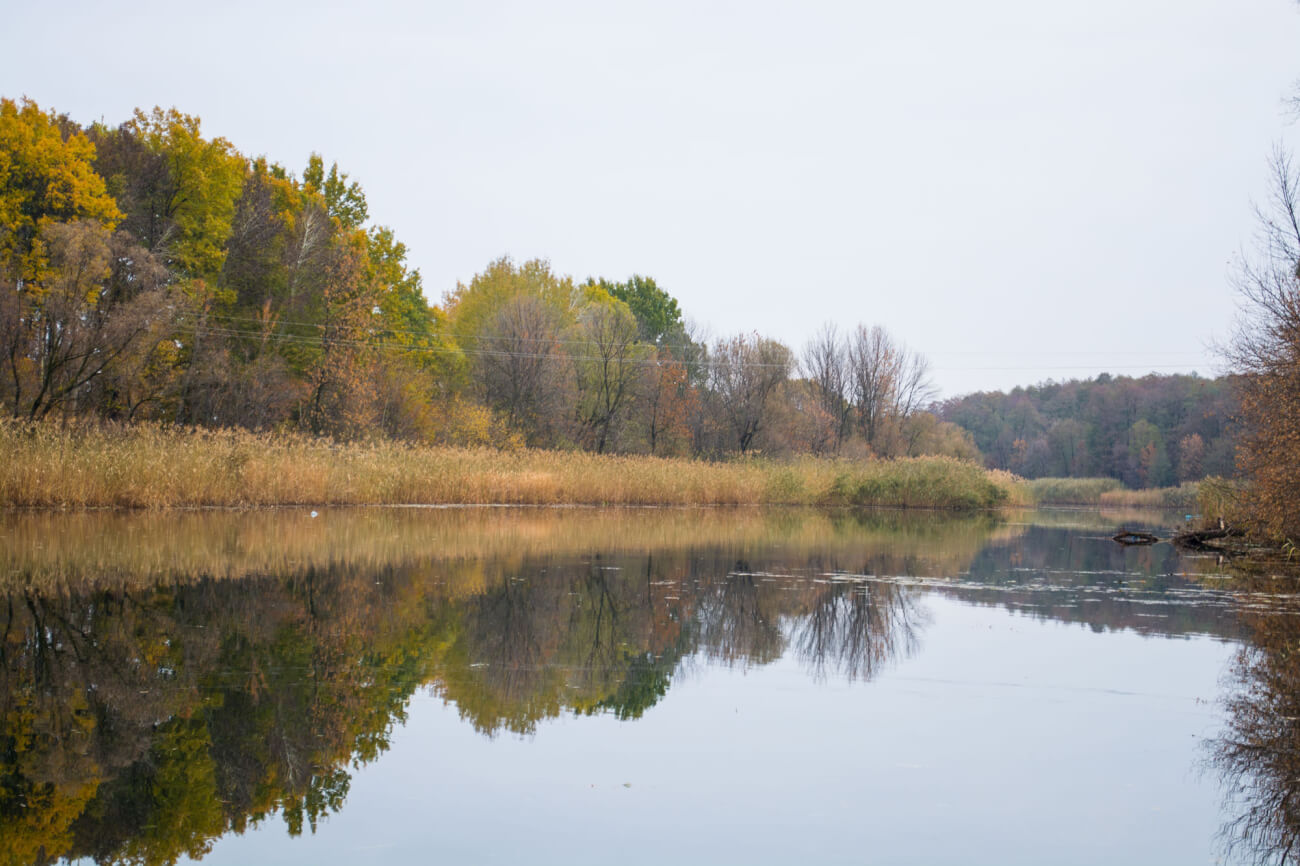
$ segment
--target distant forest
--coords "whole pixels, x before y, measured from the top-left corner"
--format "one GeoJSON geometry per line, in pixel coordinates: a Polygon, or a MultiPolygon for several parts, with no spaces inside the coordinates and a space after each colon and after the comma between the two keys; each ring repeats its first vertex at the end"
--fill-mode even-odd
{"type": "Polygon", "coordinates": [[[555,273],[546,261],[497,260],[432,303],[396,232],[372,219],[363,188],[343,170],[314,153],[298,171],[202,134],[199,119],[173,110],[140,111],[118,126],[81,124],[27,100],[0,99],[0,411],[14,420],[97,419],[271,431],[297,430],[341,440],[380,437],[431,444],[711,457],[748,453],[894,457],[938,454],[978,460],[1025,475],[1111,475],[1131,485],[1162,485],[1230,470],[1232,446],[1224,431],[1231,408],[1228,382],[1180,376],[1043,385],[1003,394],[977,394],[936,405],[927,361],[877,325],[827,326],[798,350],[755,332],[709,337],[687,322],[677,299],[648,276],[575,278],[555,273]]]}
{"type": "Polygon", "coordinates": [[[988,467],[1006,469],[1026,477],[1114,477],[1133,487],[1167,486],[1212,475],[1229,476],[1233,471],[1235,444],[1230,420],[1237,409],[1232,378],[1207,379],[1192,375],[1117,377],[1103,374],[1091,381],[1050,382],[1007,392],[977,393],[947,400],[936,409],[941,418],[970,432],[988,467]]]}

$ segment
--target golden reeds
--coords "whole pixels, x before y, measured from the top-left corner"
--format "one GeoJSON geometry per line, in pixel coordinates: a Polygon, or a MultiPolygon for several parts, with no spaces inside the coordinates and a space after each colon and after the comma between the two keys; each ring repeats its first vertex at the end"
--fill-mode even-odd
{"type": "Polygon", "coordinates": [[[1099,505],[1104,494],[1122,489],[1123,485],[1119,480],[1111,478],[1049,478],[1036,478],[1025,483],[1026,490],[1034,503],[1042,505],[1099,505]]]}
{"type": "Polygon", "coordinates": [[[786,461],[753,458],[716,462],[636,456],[612,456],[562,451],[470,449],[419,446],[387,441],[341,443],[295,434],[255,434],[244,431],[187,429],[154,425],[112,426],[27,425],[0,421],[0,507],[88,508],[95,507],[155,508],[213,506],[420,504],[603,504],[628,505],[839,504],[940,508],[977,508],[1027,503],[1014,476],[985,470],[972,463],[941,457],[862,461],[803,458],[786,461]]]}
{"type": "Polygon", "coordinates": [[[1135,490],[1120,489],[1106,492],[1100,498],[1100,504],[1105,507],[1121,506],[1136,507],[1170,508],[1194,510],[1198,509],[1198,482],[1187,482],[1176,487],[1151,488],[1135,490]]]}
{"type": "Polygon", "coordinates": [[[1083,506],[1193,509],[1197,506],[1197,482],[1188,482],[1176,487],[1129,490],[1119,480],[1112,478],[1039,478],[1022,483],[1031,503],[1038,505],[1066,505],[1083,506]]]}

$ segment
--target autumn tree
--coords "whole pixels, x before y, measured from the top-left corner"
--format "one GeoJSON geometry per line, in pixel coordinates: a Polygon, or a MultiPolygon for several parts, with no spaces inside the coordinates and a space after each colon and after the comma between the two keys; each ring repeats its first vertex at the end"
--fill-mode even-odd
{"type": "Polygon", "coordinates": [[[133,118],[113,131],[97,127],[91,131],[98,148],[96,166],[116,195],[126,214],[122,227],[182,276],[214,283],[221,270],[237,202],[246,174],[246,160],[223,138],[206,139],[202,136],[199,118],[171,109],[154,108],[150,113],[137,109],[133,118]]]}
{"type": "Polygon", "coordinates": [[[603,453],[609,443],[611,431],[622,418],[635,396],[637,382],[644,369],[643,363],[649,355],[637,342],[639,330],[637,321],[626,304],[607,295],[603,298],[593,298],[583,309],[579,316],[576,347],[582,354],[574,363],[578,379],[578,416],[586,438],[597,453],[603,453]]]}
{"type": "Polygon", "coordinates": [[[1261,239],[1255,257],[1242,261],[1235,284],[1244,306],[1243,317],[1225,355],[1241,375],[1239,386],[1243,432],[1239,443],[1238,466],[1251,483],[1250,504],[1257,527],[1265,533],[1300,539],[1300,511],[1294,506],[1300,495],[1300,177],[1289,155],[1278,149],[1271,160],[1272,179],[1270,204],[1257,210],[1261,239]]]}
{"type": "Polygon", "coordinates": [[[848,340],[848,382],[860,431],[867,444],[878,454],[889,457],[905,451],[903,424],[932,399],[935,392],[929,377],[928,363],[924,357],[899,344],[882,328],[877,326],[870,328],[860,325],[848,340]]]}
{"type": "Polygon", "coordinates": [[[659,349],[657,359],[648,366],[641,379],[640,414],[644,427],[648,450],[651,455],[680,453],[689,443],[691,436],[690,421],[696,413],[700,401],[698,392],[691,383],[686,365],[677,359],[666,349],[659,349]]]}
{"type": "Polygon", "coordinates": [[[770,420],[757,438],[759,445],[765,453],[786,455],[808,453],[823,455],[832,453],[836,447],[834,435],[835,419],[827,414],[820,393],[809,379],[789,379],[780,385],[771,403],[770,420]]]}
{"type": "Polygon", "coordinates": [[[562,350],[560,314],[539,297],[521,294],[507,300],[487,324],[482,335],[475,342],[482,346],[471,355],[475,379],[485,402],[502,413],[510,426],[523,432],[531,445],[554,444],[564,438],[564,418],[571,403],[568,359],[562,350]]]}
{"type": "Polygon", "coordinates": [[[1204,476],[1203,465],[1205,450],[1205,442],[1199,434],[1193,433],[1185,436],[1179,440],[1178,447],[1177,474],[1180,482],[1194,481],[1204,476]]]}
{"type": "Polygon", "coordinates": [[[833,323],[828,323],[806,343],[800,362],[800,370],[811,385],[825,429],[816,433],[815,451],[823,450],[837,453],[850,431],[853,412],[848,346],[833,323]]]}
{"type": "Polygon", "coordinates": [[[39,280],[44,262],[44,251],[36,241],[42,229],[51,223],[91,220],[108,229],[115,227],[122,214],[94,167],[96,148],[80,131],[64,135],[65,119],[41,110],[35,102],[0,99],[0,266],[6,274],[6,288],[21,292],[24,281],[39,280]]]}
{"type": "Polygon", "coordinates": [[[499,413],[533,445],[555,445],[573,441],[577,384],[573,366],[574,348],[584,343],[576,332],[580,314],[590,296],[589,287],[577,287],[571,278],[555,275],[547,261],[531,260],[519,264],[503,257],[446,296],[443,303],[452,339],[465,357],[471,391],[486,405],[499,413]]]}
{"type": "Polygon", "coordinates": [[[376,328],[376,297],[373,284],[366,279],[364,234],[339,235],[332,245],[321,298],[322,313],[318,329],[316,358],[309,375],[310,389],[302,413],[303,420],[315,432],[348,437],[364,432],[374,421],[375,404],[370,376],[375,359],[371,338],[376,328]]]}
{"type": "Polygon", "coordinates": [[[716,341],[709,359],[709,383],[721,417],[731,434],[731,442],[742,454],[748,451],[768,420],[769,403],[779,385],[788,379],[792,365],[791,351],[780,342],[754,334],[742,334],[716,341]]]}
{"type": "MultiPolygon", "coordinates": [[[[1236,434],[1230,420],[1238,413],[1232,378],[1209,379],[1193,375],[1150,375],[1138,378],[1102,374],[1094,379],[1063,382],[1047,382],[1006,392],[984,392],[948,399],[937,410],[940,417],[969,431],[989,467],[1024,473],[1030,471],[1052,476],[1113,477],[1131,484],[1139,483],[1140,454],[1131,450],[1133,425],[1144,419],[1158,430],[1171,466],[1179,459],[1180,443],[1192,436],[1203,444],[1200,462],[1178,463],[1179,480],[1196,480],[1208,474],[1231,475],[1236,434]],[[1022,456],[1035,455],[1028,463],[1015,458],[1013,444],[1023,439],[1022,456]]],[[[1139,451],[1149,440],[1141,440],[1139,451]]],[[[1163,473],[1167,483],[1173,476],[1163,473]]]]}
{"type": "MultiPolygon", "coordinates": [[[[35,240],[44,261],[39,282],[27,282],[20,291],[7,287],[0,297],[0,350],[4,353],[6,372],[0,396],[13,417],[41,418],[62,406],[123,358],[124,354],[153,335],[155,343],[170,320],[166,294],[151,271],[148,254],[91,219],[67,223],[45,223],[35,240]],[[120,268],[123,262],[135,262],[139,287],[128,292],[111,290],[115,262],[120,268]]],[[[118,273],[119,281],[130,282],[132,278],[118,273]]]]}

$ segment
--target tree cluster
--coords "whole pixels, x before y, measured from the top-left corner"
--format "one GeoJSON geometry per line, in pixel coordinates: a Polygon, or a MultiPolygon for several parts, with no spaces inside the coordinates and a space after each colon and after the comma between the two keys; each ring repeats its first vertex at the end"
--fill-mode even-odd
{"type": "Polygon", "coordinates": [[[173,110],[138,111],[126,124],[81,126],[30,101],[0,100],[0,408],[14,418],[83,417],[271,430],[293,428],[341,439],[380,435],[430,443],[591,449],[597,451],[710,456],[748,451],[840,453],[850,443],[858,453],[975,455],[969,439],[922,410],[929,391],[924,360],[900,347],[880,328],[861,328],[843,342],[829,330],[805,351],[802,364],[788,346],[753,333],[707,341],[685,324],[677,301],[647,276],[577,282],[540,261],[497,260],[432,306],[394,231],[371,220],[364,190],[348,174],[314,154],[300,174],[262,158],[247,158],[225,139],[204,137],[198,119],[173,110]]]}
{"type": "Polygon", "coordinates": [[[1213,475],[1232,475],[1235,443],[1232,421],[1236,408],[1236,392],[1231,378],[1206,379],[1193,375],[1151,375],[1135,378],[1103,374],[1092,380],[1042,384],[1003,392],[982,392],[947,400],[939,408],[939,416],[970,431],[989,468],[1006,469],[1026,477],[1114,477],[1133,487],[1160,487],[1213,475]]]}

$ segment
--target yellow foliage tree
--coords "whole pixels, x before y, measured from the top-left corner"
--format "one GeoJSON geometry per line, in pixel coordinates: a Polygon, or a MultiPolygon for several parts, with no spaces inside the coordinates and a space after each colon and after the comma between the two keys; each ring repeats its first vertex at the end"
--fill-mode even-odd
{"type": "Polygon", "coordinates": [[[43,227],[50,223],[90,219],[111,230],[122,215],[93,166],[95,147],[81,132],[64,135],[65,119],[41,110],[35,102],[0,99],[0,265],[9,280],[20,282],[38,281],[45,261],[37,239],[43,227]]]}

